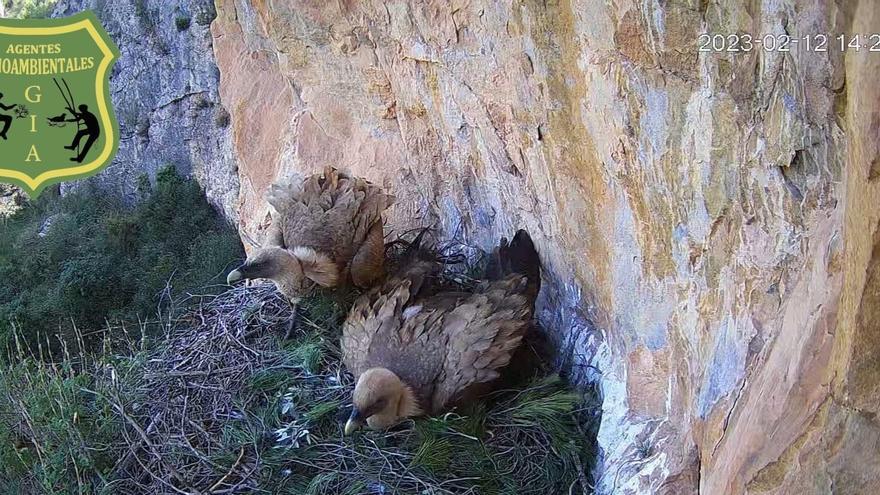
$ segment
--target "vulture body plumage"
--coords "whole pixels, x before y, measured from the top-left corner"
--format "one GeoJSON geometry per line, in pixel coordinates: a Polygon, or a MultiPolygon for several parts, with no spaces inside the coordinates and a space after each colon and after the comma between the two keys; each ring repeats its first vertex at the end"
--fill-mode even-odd
{"type": "Polygon", "coordinates": [[[540,282],[540,261],[531,239],[525,231],[520,230],[509,245],[505,238],[494,252],[489,271],[490,280],[483,282],[475,292],[435,291],[432,287],[441,267],[435,261],[416,259],[403,266],[400,272],[361,296],[353,305],[344,324],[341,342],[344,364],[357,378],[353,399],[353,411],[346,428],[347,434],[365,423],[375,429],[387,428],[408,417],[439,413],[470,401],[486,391],[508,363],[530,326],[540,282]]]}
{"type": "Polygon", "coordinates": [[[351,285],[363,288],[370,287],[384,276],[384,253],[383,212],[393,203],[393,197],[384,193],[381,188],[361,178],[357,178],[332,168],[328,168],[321,173],[277,183],[270,188],[267,199],[271,207],[271,223],[264,246],[254,250],[243,265],[229,274],[227,280],[230,284],[242,279],[270,278],[285,296],[294,303],[317,286],[328,287],[351,285]]]}

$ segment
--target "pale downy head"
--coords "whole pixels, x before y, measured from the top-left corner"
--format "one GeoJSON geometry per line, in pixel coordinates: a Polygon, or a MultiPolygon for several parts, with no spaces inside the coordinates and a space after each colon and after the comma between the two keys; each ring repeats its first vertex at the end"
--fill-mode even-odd
{"type": "Polygon", "coordinates": [[[385,368],[372,368],[361,374],[355,387],[352,400],[353,410],[345,426],[345,434],[349,434],[366,425],[375,430],[388,428],[409,417],[420,416],[422,412],[410,387],[403,383],[396,374],[385,368]]]}
{"type": "Polygon", "coordinates": [[[306,248],[298,248],[290,250],[279,247],[269,247],[254,250],[244,263],[228,275],[226,283],[231,284],[244,279],[268,279],[273,281],[280,292],[292,301],[296,301],[307,293],[315,284],[326,287],[336,286],[337,278],[337,271],[335,265],[325,256],[319,255],[313,250],[306,248]]]}

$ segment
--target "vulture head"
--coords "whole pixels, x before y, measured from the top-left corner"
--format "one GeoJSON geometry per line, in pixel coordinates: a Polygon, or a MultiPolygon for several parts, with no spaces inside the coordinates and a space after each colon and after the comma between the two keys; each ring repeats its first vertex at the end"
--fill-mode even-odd
{"type": "Polygon", "coordinates": [[[349,435],[366,424],[370,428],[376,430],[389,428],[406,418],[421,415],[421,410],[411,388],[402,382],[396,374],[385,368],[372,368],[362,373],[358,380],[353,395],[353,410],[345,426],[345,434],[349,435]]]}
{"type": "Polygon", "coordinates": [[[298,301],[315,284],[325,287],[335,286],[338,278],[338,271],[335,264],[328,258],[309,248],[297,248],[290,250],[278,247],[257,248],[242,265],[228,274],[227,281],[229,285],[244,279],[268,279],[273,281],[280,292],[293,302],[298,301]]]}

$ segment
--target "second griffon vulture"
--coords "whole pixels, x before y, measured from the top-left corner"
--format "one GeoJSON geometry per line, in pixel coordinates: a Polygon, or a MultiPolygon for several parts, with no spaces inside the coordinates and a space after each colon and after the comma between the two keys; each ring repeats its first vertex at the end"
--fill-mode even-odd
{"type": "Polygon", "coordinates": [[[405,265],[400,272],[361,296],[353,305],[344,324],[341,342],[344,363],[357,379],[352,399],[353,409],[345,428],[346,435],[365,424],[374,429],[388,428],[409,417],[438,413],[470,401],[486,391],[508,364],[530,325],[540,284],[540,264],[538,255],[528,234],[520,229],[509,246],[505,238],[495,251],[488,281],[472,293],[451,291],[437,292],[432,287],[440,268],[436,261],[416,259],[405,265]]]}
{"type": "Polygon", "coordinates": [[[275,184],[270,189],[267,199],[273,209],[265,246],[251,252],[244,264],[228,274],[227,282],[231,284],[242,279],[271,279],[283,295],[294,304],[316,287],[337,287],[351,284],[363,288],[369,287],[384,275],[384,256],[383,211],[391,205],[394,199],[375,184],[328,167],[324,172],[275,184]]]}

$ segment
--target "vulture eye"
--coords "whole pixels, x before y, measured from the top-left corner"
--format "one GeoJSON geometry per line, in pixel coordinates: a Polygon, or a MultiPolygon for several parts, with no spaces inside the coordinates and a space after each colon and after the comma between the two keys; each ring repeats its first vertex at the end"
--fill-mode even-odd
{"type": "Polygon", "coordinates": [[[370,406],[363,411],[363,417],[369,417],[375,414],[384,409],[387,402],[386,398],[381,398],[375,402],[370,406]]]}
{"type": "Polygon", "coordinates": [[[240,270],[241,272],[246,274],[250,278],[266,278],[269,274],[269,264],[267,260],[254,260],[245,263],[240,270]]]}

